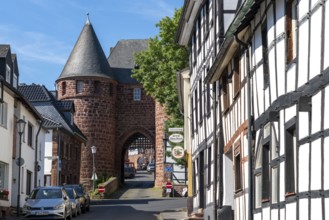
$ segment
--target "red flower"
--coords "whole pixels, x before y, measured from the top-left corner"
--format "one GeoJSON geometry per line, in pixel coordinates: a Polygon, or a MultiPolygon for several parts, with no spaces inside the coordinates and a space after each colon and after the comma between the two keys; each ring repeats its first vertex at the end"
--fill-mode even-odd
{"type": "Polygon", "coordinates": [[[1,195],[7,195],[8,196],[9,195],[9,191],[5,189],[1,189],[0,192],[1,195]]]}

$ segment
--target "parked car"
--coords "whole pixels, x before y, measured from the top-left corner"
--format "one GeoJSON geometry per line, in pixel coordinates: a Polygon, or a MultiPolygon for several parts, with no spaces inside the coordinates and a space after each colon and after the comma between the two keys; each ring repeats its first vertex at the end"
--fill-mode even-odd
{"type": "Polygon", "coordinates": [[[135,164],[132,162],[125,162],[125,167],[132,167],[133,168],[135,173],[137,172],[136,167],[135,169],[135,164]]]}
{"type": "Polygon", "coordinates": [[[81,206],[80,199],[76,191],[73,187],[71,188],[65,187],[65,189],[69,197],[72,207],[73,216],[76,217],[76,216],[81,214],[81,206]]]}
{"type": "Polygon", "coordinates": [[[153,163],[149,163],[147,166],[147,171],[149,172],[153,172],[155,169],[155,164],[153,163]]]}
{"type": "Polygon", "coordinates": [[[135,170],[131,167],[124,167],[124,177],[127,178],[134,178],[135,176],[135,170]]]}
{"type": "Polygon", "coordinates": [[[82,214],[83,213],[90,211],[90,197],[88,193],[86,192],[81,184],[75,184],[71,185],[67,184],[63,186],[65,187],[63,188],[74,188],[80,200],[82,214]]]}
{"type": "Polygon", "coordinates": [[[39,187],[34,189],[26,199],[26,201],[22,208],[23,218],[32,218],[53,219],[64,219],[64,220],[72,218],[72,206],[66,191],[63,187],[39,187]]]}

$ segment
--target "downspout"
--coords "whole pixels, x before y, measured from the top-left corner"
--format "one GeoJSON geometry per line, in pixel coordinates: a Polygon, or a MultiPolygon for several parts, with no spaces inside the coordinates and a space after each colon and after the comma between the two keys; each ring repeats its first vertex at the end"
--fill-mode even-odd
{"type": "Polygon", "coordinates": [[[237,33],[235,33],[235,40],[244,48],[246,55],[246,59],[247,79],[247,97],[248,99],[247,104],[248,124],[248,173],[249,177],[248,179],[249,191],[248,204],[249,202],[248,209],[248,220],[253,220],[253,192],[254,188],[253,181],[253,164],[252,157],[253,153],[252,148],[252,124],[253,122],[251,112],[251,88],[250,79],[251,75],[250,70],[250,64],[249,49],[248,51],[249,45],[238,38],[237,33]]]}
{"type": "Polygon", "coordinates": [[[60,124],[58,124],[57,127],[57,134],[58,138],[56,139],[58,140],[57,147],[58,145],[57,154],[58,158],[57,159],[57,179],[56,183],[57,181],[57,186],[59,186],[60,182],[59,178],[60,178],[59,172],[60,172],[59,170],[60,166],[60,162],[61,158],[60,160],[61,151],[61,147],[60,145],[61,141],[60,137],[61,138],[59,131],[60,124]]]}
{"type": "Polygon", "coordinates": [[[218,153],[217,148],[217,134],[216,136],[217,130],[217,115],[216,108],[217,104],[216,99],[216,86],[217,85],[213,86],[212,96],[213,100],[213,141],[214,144],[213,148],[214,162],[214,167],[213,171],[214,181],[213,198],[213,202],[214,220],[217,220],[217,206],[218,208],[217,201],[217,185],[218,187],[217,180],[217,170],[218,162],[217,164],[218,159],[217,157],[218,153]]]}
{"type": "Polygon", "coordinates": [[[38,164],[39,166],[38,161],[38,137],[41,129],[44,122],[44,120],[41,120],[36,136],[35,141],[35,161],[34,174],[35,172],[34,179],[34,188],[38,187],[37,186],[37,178],[38,180],[37,176],[39,175],[37,175],[39,171],[38,168],[38,164]]]}
{"type": "MultiPolygon", "coordinates": [[[[218,185],[217,180],[218,175],[217,174],[217,168],[218,164],[217,161],[221,158],[217,158],[218,154],[217,147],[217,134],[216,136],[217,130],[217,120],[216,105],[217,107],[216,98],[216,84],[214,84],[212,92],[213,104],[213,140],[214,144],[213,149],[214,164],[213,175],[214,180],[213,199],[213,212],[214,220],[217,220],[217,212],[218,207],[217,200],[218,202],[217,195],[217,189],[218,185]]],[[[217,18],[216,20],[217,12],[217,0],[216,0],[214,1],[213,2],[213,12],[212,16],[213,16],[214,31],[213,36],[214,34],[214,40],[213,57],[215,58],[217,54],[217,41],[216,37],[217,31],[217,18]]],[[[221,185],[221,183],[218,184],[221,185]]],[[[220,201],[222,200],[221,198],[220,201]]]]}

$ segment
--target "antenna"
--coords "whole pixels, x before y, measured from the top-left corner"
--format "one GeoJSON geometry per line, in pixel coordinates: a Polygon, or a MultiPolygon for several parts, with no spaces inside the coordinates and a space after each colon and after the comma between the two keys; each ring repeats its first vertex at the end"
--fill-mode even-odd
{"type": "Polygon", "coordinates": [[[88,11],[86,14],[87,15],[87,19],[86,24],[90,24],[89,13],[88,11]]]}

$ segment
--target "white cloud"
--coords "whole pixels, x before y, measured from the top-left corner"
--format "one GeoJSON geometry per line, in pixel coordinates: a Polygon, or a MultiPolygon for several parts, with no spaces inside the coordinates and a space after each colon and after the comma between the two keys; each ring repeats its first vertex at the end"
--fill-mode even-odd
{"type": "Polygon", "coordinates": [[[57,64],[65,64],[66,60],[67,60],[69,51],[72,49],[72,46],[66,45],[64,43],[54,39],[50,36],[39,32],[25,32],[18,29],[12,26],[0,25],[0,32],[2,33],[0,37],[0,42],[6,44],[10,44],[11,46],[12,52],[18,54],[18,59],[22,61],[36,61],[52,63],[57,64]]]}

